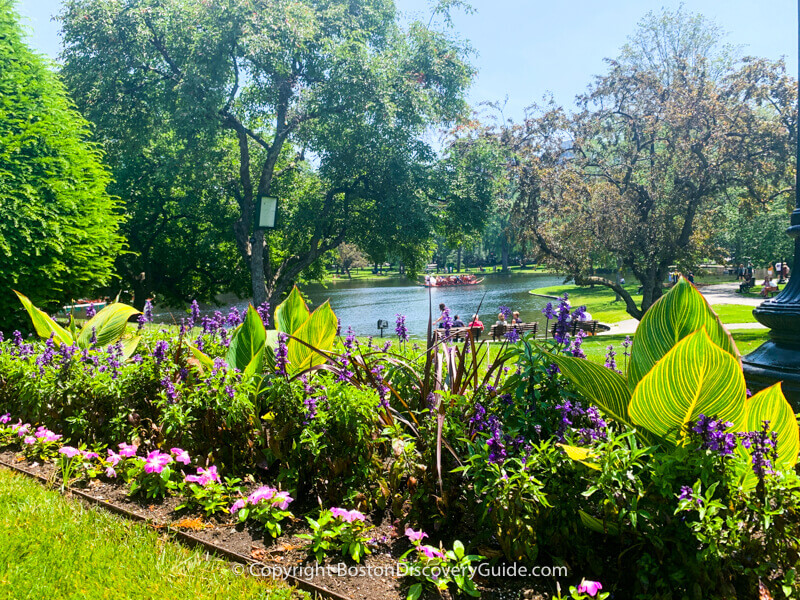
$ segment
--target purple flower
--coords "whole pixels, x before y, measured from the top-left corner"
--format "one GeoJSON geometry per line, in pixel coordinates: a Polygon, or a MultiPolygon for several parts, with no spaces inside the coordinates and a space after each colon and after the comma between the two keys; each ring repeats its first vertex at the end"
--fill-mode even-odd
{"type": "Polygon", "coordinates": [[[518,330],[516,327],[512,327],[506,332],[504,336],[507,342],[512,343],[517,343],[520,339],[520,335],[518,330]]]}
{"type": "Polygon", "coordinates": [[[190,329],[196,325],[200,320],[200,308],[198,302],[195,300],[193,300],[190,307],[190,317],[188,325],[190,329]]]}
{"type": "Polygon", "coordinates": [[[451,329],[453,324],[453,320],[450,315],[450,311],[449,308],[445,308],[442,312],[442,326],[445,332],[445,337],[449,338],[451,329]]]}
{"type": "Polygon", "coordinates": [[[175,403],[177,399],[178,395],[173,383],[169,377],[170,376],[165,376],[160,382],[165,392],[166,397],[170,403],[175,403]]]}
{"type": "Polygon", "coordinates": [[[12,334],[14,346],[20,347],[23,343],[23,338],[21,332],[17,330],[15,330],[12,334]]]}
{"type": "Polygon", "coordinates": [[[288,355],[287,334],[282,332],[278,334],[278,345],[275,353],[276,369],[278,375],[285,377],[287,376],[288,355]]]}
{"type": "Polygon", "coordinates": [[[90,343],[91,348],[92,347],[96,346],[97,342],[97,340],[96,327],[92,327],[92,331],[89,343],[90,343]]]}
{"type": "Polygon", "coordinates": [[[685,500],[695,502],[698,506],[702,506],[703,502],[703,499],[699,497],[695,497],[692,487],[688,486],[682,486],[678,498],[680,500],[685,500]]]}
{"type": "Polygon", "coordinates": [[[757,431],[739,434],[742,440],[742,446],[750,451],[752,466],[754,472],[758,478],[760,483],[762,483],[766,475],[775,473],[773,468],[778,458],[777,444],[778,444],[777,434],[775,431],[769,432],[770,425],[768,420],[763,421],[761,430],[757,431]]]}
{"type": "Polygon", "coordinates": [[[86,315],[87,319],[91,319],[92,318],[96,315],[96,311],[95,307],[93,303],[90,303],[86,309],[86,315]]]}
{"type": "Polygon", "coordinates": [[[592,597],[596,596],[599,591],[603,588],[602,584],[599,582],[586,580],[584,579],[578,587],[577,592],[587,594],[592,597]]]}
{"type": "Polygon", "coordinates": [[[607,347],[607,351],[605,359],[605,367],[615,371],[621,373],[617,368],[615,357],[616,357],[616,353],[612,344],[607,347]]]}
{"type": "Polygon", "coordinates": [[[584,338],[586,335],[583,330],[578,330],[569,347],[568,351],[573,357],[580,358],[587,358],[581,346],[584,338]]]}
{"type": "Polygon", "coordinates": [[[242,315],[236,306],[232,306],[229,311],[229,313],[226,320],[228,325],[232,327],[235,327],[242,323],[242,315]]]}
{"type": "Polygon", "coordinates": [[[502,304],[499,308],[499,313],[503,314],[503,315],[506,320],[510,319],[512,312],[510,308],[502,304]]]}
{"type": "Polygon", "coordinates": [[[270,305],[266,300],[261,304],[256,309],[265,327],[269,327],[270,320],[269,316],[270,310],[270,305]]]}
{"type": "Polygon", "coordinates": [[[152,355],[157,365],[165,360],[169,349],[169,345],[167,341],[163,340],[157,341],[154,349],[152,355]]]}
{"type": "Polygon", "coordinates": [[[408,330],[407,330],[405,322],[406,317],[401,314],[396,314],[396,333],[401,343],[406,342],[409,340],[408,330]]]}
{"type": "Polygon", "coordinates": [[[736,434],[726,431],[733,427],[733,423],[710,418],[701,414],[695,424],[691,429],[693,433],[697,434],[701,443],[701,447],[718,453],[722,456],[727,456],[732,455],[736,447],[737,441],[736,434]]]}

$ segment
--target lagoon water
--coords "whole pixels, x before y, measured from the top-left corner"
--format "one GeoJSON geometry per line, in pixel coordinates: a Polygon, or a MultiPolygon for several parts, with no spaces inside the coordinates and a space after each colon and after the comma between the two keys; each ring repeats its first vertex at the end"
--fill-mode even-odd
{"type": "Polygon", "coordinates": [[[317,306],[328,299],[341,322],[344,332],[350,326],[358,336],[380,336],[376,321],[380,319],[388,321],[390,327],[384,331],[384,336],[394,337],[396,314],[406,315],[406,325],[412,337],[425,337],[429,312],[429,290],[431,311],[435,320],[439,315],[438,304],[443,301],[450,309],[452,315],[458,314],[466,323],[480,306],[480,317],[487,329],[496,321],[499,307],[504,305],[521,313],[524,322],[545,321],[541,311],[548,300],[528,294],[531,289],[562,284],[563,278],[550,274],[512,274],[506,275],[491,273],[486,275],[482,284],[471,286],[457,286],[441,288],[425,288],[403,278],[362,281],[344,279],[324,286],[319,284],[305,286],[303,290],[313,305],[317,306]]]}

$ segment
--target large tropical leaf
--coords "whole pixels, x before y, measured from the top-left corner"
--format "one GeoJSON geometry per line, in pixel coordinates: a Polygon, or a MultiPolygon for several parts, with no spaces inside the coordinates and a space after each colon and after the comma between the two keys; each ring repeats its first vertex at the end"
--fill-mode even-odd
{"type": "Polygon", "coordinates": [[[777,466],[783,469],[790,469],[796,464],[800,445],[800,434],[795,414],[782,392],[781,382],[759,392],[745,402],[745,431],[756,431],[761,430],[764,421],[769,421],[769,431],[777,433],[778,445],[777,443],[778,455],[777,466]]]}
{"type": "Polygon", "coordinates": [[[121,303],[114,303],[105,307],[94,315],[83,327],[78,338],[78,345],[82,348],[89,348],[94,329],[97,340],[95,345],[102,347],[113,344],[123,336],[129,319],[140,312],[131,306],[121,303]]]}
{"type": "Polygon", "coordinates": [[[265,360],[265,347],[263,344],[260,349],[253,357],[249,364],[245,367],[243,374],[243,380],[248,381],[256,376],[263,375],[265,360]]]}
{"type": "Polygon", "coordinates": [[[558,366],[563,375],[571,381],[583,395],[590,399],[598,408],[608,416],[623,423],[630,423],[628,415],[628,408],[631,398],[631,394],[626,384],[625,378],[617,372],[593,362],[583,359],[553,355],[548,356],[558,366]]]}
{"type": "Polygon", "coordinates": [[[663,357],[681,340],[690,334],[704,327],[712,342],[739,360],[739,353],[732,338],[706,300],[693,285],[681,277],[679,282],[665,295],[650,307],[642,319],[637,329],[633,344],[630,364],[628,370],[628,385],[630,390],[634,389],[639,382],[654,366],[663,357]]]}
{"type": "Polygon", "coordinates": [[[558,444],[572,460],[579,462],[594,470],[601,470],[601,467],[591,459],[596,456],[590,448],[578,447],[565,444],[558,444]]]}
{"type": "Polygon", "coordinates": [[[248,367],[253,359],[264,347],[266,339],[266,330],[260,316],[254,307],[250,305],[247,311],[243,322],[233,333],[226,357],[226,361],[230,367],[243,371],[248,367]]]}
{"type": "Polygon", "coordinates": [[[679,341],[640,381],[633,393],[629,408],[629,414],[631,421],[658,436],[674,443],[682,441],[687,426],[702,414],[733,422],[733,430],[741,430],[745,416],[745,383],[741,368],[736,358],[716,345],[704,328],[679,341]]]}
{"type": "Polygon", "coordinates": [[[122,345],[123,353],[123,357],[126,361],[133,355],[136,350],[141,339],[141,336],[136,335],[123,341],[122,345]]]}
{"type": "Polygon", "coordinates": [[[30,316],[33,325],[38,335],[43,338],[49,338],[52,333],[55,344],[63,344],[72,345],[73,341],[72,337],[68,331],[59,325],[45,313],[33,305],[33,303],[24,295],[14,290],[14,291],[30,316]]]}
{"type": "MultiPolygon", "coordinates": [[[[327,351],[332,348],[338,326],[338,319],[327,301],[316,309],[306,321],[293,333],[293,337],[305,342],[314,348],[327,351]]],[[[288,358],[291,369],[295,372],[325,362],[324,357],[306,346],[291,338],[287,343],[288,349],[288,358]]]]}
{"type": "Polygon", "coordinates": [[[309,310],[297,287],[294,286],[288,297],[276,308],[275,315],[275,326],[278,331],[292,335],[309,319],[309,310]]]}

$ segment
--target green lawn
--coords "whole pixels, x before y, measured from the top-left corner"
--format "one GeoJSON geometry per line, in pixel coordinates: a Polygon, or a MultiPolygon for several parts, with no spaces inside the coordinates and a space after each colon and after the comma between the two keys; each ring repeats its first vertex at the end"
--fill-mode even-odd
{"type": "Polygon", "coordinates": [[[752,313],[754,307],[749,305],[729,304],[712,305],[712,309],[718,314],[723,323],[727,324],[746,323],[752,323],[757,322],[752,313]]]}
{"type": "Polygon", "coordinates": [[[0,598],[100,599],[239,600],[262,599],[287,600],[292,597],[292,589],[268,580],[261,581],[234,574],[226,562],[206,559],[201,551],[188,549],[167,539],[141,524],[133,523],[99,509],[88,509],[23,476],[0,468],[0,598]]]}
{"type": "MultiPolygon", "coordinates": [[[[615,293],[607,287],[599,286],[591,287],[580,287],[573,285],[560,285],[534,289],[530,293],[552,296],[562,296],[566,291],[569,295],[570,304],[574,307],[585,305],[592,318],[604,323],[611,324],[626,320],[631,318],[625,309],[624,301],[615,302],[615,293]]],[[[637,294],[638,284],[632,284],[624,286],[638,304],[641,300],[641,294],[637,294]]]]}

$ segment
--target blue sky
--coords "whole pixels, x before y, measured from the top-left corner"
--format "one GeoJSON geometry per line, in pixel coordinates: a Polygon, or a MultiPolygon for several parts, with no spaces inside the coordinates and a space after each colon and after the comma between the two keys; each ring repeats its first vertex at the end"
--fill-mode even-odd
{"type": "MultiPolygon", "coordinates": [[[[575,95],[584,91],[594,76],[605,71],[603,58],[615,56],[640,19],[650,10],[658,11],[661,7],[676,8],[682,3],[676,0],[470,0],[476,11],[473,15],[459,14],[454,18],[455,29],[461,37],[468,39],[478,54],[473,61],[480,72],[469,94],[472,102],[501,101],[508,96],[506,115],[519,120],[525,107],[551,91],[559,103],[571,107],[575,95]]],[[[791,72],[797,74],[798,32],[796,0],[685,0],[682,4],[687,11],[700,13],[714,20],[729,33],[726,42],[744,46],[744,53],[776,59],[784,55],[791,72]]],[[[59,52],[58,26],[50,18],[59,11],[60,0],[18,0],[18,8],[27,21],[31,44],[40,51],[54,58],[59,52]]],[[[426,22],[430,12],[428,0],[396,0],[398,9],[412,16],[422,16],[426,22]]]]}

